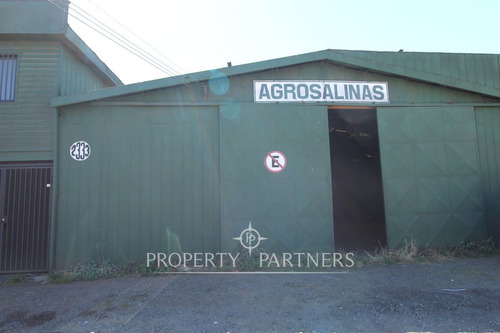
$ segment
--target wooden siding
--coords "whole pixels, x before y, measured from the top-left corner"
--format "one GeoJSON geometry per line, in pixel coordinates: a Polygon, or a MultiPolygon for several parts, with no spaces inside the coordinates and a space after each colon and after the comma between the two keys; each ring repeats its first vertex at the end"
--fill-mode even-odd
{"type": "Polygon", "coordinates": [[[61,77],[60,94],[61,96],[81,93],[109,87],[110,86],[106,84],[98,77],[97,77],[90,67],[82,62],[79,58],[77,58],[73,52],[63,48],[61,52],[61,77]]]}
{"type": "Polygon", "coordinates": [[[103,88],[108,86],[96,75],[90,64],[85,63],[69,50],[63,47],[57,42],[14,42],[0,41],[0,54],[18,54],[17,81],[14,102],[0,102],[0,161],[53,160],[54,134],[54,125],[56,109],[51,106],[50,102],[53,97],[65,94],[76,94],[103,88]]]}
{"type": "Polygon", "coordinates": [[[55,109],[50,106],[50,99],[58,94],[58,75],[60,47],[58,43],[16,42],[8,42],[0,41],[0,53],[18,54],[18,59],[16,96],[14,102],[0,102],[0,161],[23,160],[33,160],[37,159],[52,160],[54,120],[55,109]]]}

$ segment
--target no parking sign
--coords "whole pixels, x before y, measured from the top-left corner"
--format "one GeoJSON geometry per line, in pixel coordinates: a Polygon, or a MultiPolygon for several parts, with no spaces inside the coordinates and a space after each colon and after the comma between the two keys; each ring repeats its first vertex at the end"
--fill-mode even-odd
{"type": "Polygon", "coordinates": [[[286,166],[286,158],[284,154],[282,152],[278,151],[270,151],[266,156],[265,161],[265,165],[267,169],[271,172],[276,173],[278,173],[284,170],[286,166]]]}

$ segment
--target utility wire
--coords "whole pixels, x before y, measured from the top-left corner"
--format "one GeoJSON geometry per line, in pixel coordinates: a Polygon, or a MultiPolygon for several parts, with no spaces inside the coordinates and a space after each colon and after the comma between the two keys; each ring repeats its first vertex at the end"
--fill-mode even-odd
{"type": "Polygon", "coordinates": [[[72,3],[73,8],[76,13],[85,19],[94,24],[105,32],[109,34],[114,38],[118,39],[122,43],[133,49],[133,50],[152,62],[161,67],[163,71],[167,74],[175,76],[180,74],[175,71],[175,69],[161,61],[161,60],[142,49],[127,38],[118,33],[100,21],[91,16],[90,14],[78,6],[74,3],[72,3]]]}
{"type": "Polygon", "coordinates": [[[165,56],[154,47],[150,44],[148,43],[139,36],[129,29],[124,25],[114,18],[109,14],[97,5],[94,1],[90,0],[87,1],[90,2],[90,3],[105,15],[124,29],[129,33],[131,34],[145,45],[155,52],[159,56],[168,62],[172,65],[173,70],[175,66],[176,68],[176,72],[178,72],[180,76],[182,73],[186,73],[186,71],[181,67],[176,64],[171,60],[165,56]]]}
{"type": "MultiPolygon", "coordinates": [[[[61,2],[64,0],[47,0],[52,4],[67,13],[74,18],[114,43],[135,55],[152,66],[166,74],[173,76],[179,76],[180,74],[170,66],[166,64],[156,57],[143,50],[132,42],[90,15],[87,12],[76,5],[72,3],[75,14],[55,3],[55,1],[61,2]]],[[[180,77],[178,78],[185,83],[187,83],[180,77]]]]}

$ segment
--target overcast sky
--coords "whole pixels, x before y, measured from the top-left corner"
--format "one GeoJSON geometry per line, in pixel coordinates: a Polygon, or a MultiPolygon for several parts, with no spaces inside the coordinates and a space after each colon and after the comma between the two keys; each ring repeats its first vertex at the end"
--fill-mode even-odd
{"type": "Polygon", "coordinates": [[[71,27],[126,84],[180,74],[225,67],[228,62],[237,65],[328,49],[391,51],[453,52],[476,53],[500,53],[500,26],[499,22],[500,0],[424,0],[414,1],[392,0],[303,0],[174,0],[71,0],[74,4],[92,16],[151,53],[157,51],[174,70],[161,71],[123,49],[70,16],[69,21],[71,27]],[[101,10],[110,15],[106,17],[101,10]]]}

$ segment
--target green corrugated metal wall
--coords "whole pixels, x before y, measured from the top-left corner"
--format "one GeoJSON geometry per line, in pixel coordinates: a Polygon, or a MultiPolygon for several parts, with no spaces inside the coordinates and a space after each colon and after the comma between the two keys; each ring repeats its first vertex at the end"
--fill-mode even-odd
{"type": "Polygon", "coordinates": [[[323,106],[297,105],[275,105],[237,104],[221,106],[221,211],[222,251],[242,249],[235,239],[252,221],[252,228],[258,230],[261,236],[269,239],[259,244],[259,250],[278,253],[282,252],[329,251],[333,250],[333,236],[330,158],[327,108],[323,106]],[[272,151],[280,151],[286,156],[287,162],[286,168],[280,173],[272,173],[267,170],[264,163],[266,155],[272,151]]]}
{"type": "Polygon", "coordinates": [[[477,107],[475,110],[479,157],[480,161],[481,175],[488,228],[488,234],[495,238],[496,243],[500,241],[500,107],[477,107]]]}
{"type": "Polygon", "coordinates": [[[378,117],[381,159],[385,202],[386,224],[389,248],[400,247],[405,239],[414,239],[424,246],[444,246],[466,240],[484,239],[487,234],[478,157],[474,111],[472,107],[448,107],[378,107],[378,117]]]}
{"type": "Polygon", "coordinates": [[[467,82],[490,87],[500,88],[500,77],[498,74],[500,70],[500,56],[495,54],[463,54],[441,53],[409,52],[384,52],[358,51],[338,50],[337,53],[344,54],[377,63],[405,69],[414,70],[424,73],[432,73],[438,76],[447,77],[464,82],[467,82]]]}
{"type": "Polygon", "coordinates": [[[207,101],[224,103],[231,100],[241,103],[254,103],[253,87],[253,80],[335,80],[358,81],[373,81],[388,82],[390,100],[392,104],[403,103],[423,104],[428,103],[483,103],[496,102],[497,100],[476,94],[401,78],[349,68],[326,62],[315,62],[313,63],[301,64],[291,67],[280,68],[231,77],[229,81],[229,89],[226,94],[218,95],[210,89],[210,83],[192,85],[189,89],[179,86],[153,90],[147,90],[143,92],[111,98],[107,100],[112,101],[151,102],[174,102],[186,101],[203,103],[207,101]]]}
{"type": "Polygon", "coordinates": [[[259,250],[270,252],[329,251],[334,247],[330,159],[327,106],[300,104],[255,104],[252,98],[252,81],[256,79],[327,79],[389,82],[391,103],[416,104],[408,107],[377,106],[388,246],[397,249],[405,239],[416,239],[422,246],[442,246],[467,240],[487,238],[488,230],[497,230],[498,224],[490,222],[498,215],[498,184],[485,177],[495,178],[497,169],[491,159],[499,154],[490,144],[498,139],[497,108],[473,108],[474,103],[494,102],[494,99],[467,92],[352,69],[323,62],[318,62],[229,78],[230,90],[222,96],[212,92],[208,82],[155,89],[67,107],[61,110],[59,149],[59,196],[57,212],[56,267],[63,268],[80,260],[102,256],[113,261],[144,260],[147,251],[173,252],[174,243],[181,244],[184,251],[223,252],[240,250],[241,246],[235,238],[252,222],[252,227],[267,239],[260,244],[259,250]],[[287,168],[281,173],[271,173],[264,166],[265,154],[275,150],[283,152],[287,158],[287,168]],[[83,162],[72,161],[68,154],[69,146],[78,140],[88,141],[93,148],[91,158],[83,162]],[[450,103],[471,103],[467,106],[422,107],[418,103],[446,104],[450,103]],[[166,106],[172,103],[199,104],[195,106],[166,106]],[[486,181],[492,188],[483,191],[486,181]]]}
{"type": "Polygon", "coordinates": [[[129,260],[146,260],[146,252],[216,252],[220,250],[219,138],[218,108],[203,107],[93,107],[83,106],[63,111],[60,122],[59,159],[59,190],[57,210],[56,257],[56,268],[64,268],[82,259],[96,259],[101,256],[114,262],[125,262],[129,260]],[[91,155],[86,161],[78,162],[69,157],[69,149],[72,143],[83,139],[91,145],[91,155]]]}

